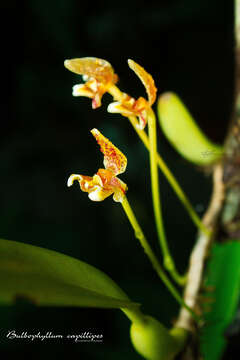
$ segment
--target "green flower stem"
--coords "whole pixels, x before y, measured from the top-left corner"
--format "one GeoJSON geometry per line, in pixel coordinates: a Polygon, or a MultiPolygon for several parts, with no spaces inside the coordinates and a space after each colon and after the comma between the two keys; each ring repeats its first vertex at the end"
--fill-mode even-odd
{"type": "Polygon", "coordinates": [[[158,172],[157,159],[157,147],[156,124],[156,120],[154,112],[150,109],[148,112],[148,127],[149,131],[150,153],[150,168],[151,172],[152,194],[153,204],[155,220],[159,241],[163,254],[164,265],[171,275],[176,282],[181,285],[185,284],[186,278],[179,275],[175,267],[174,261],[170,253],[165,233],[163,221],[162,216],[160,195],[159,188],[158,172]]]}
{"type": "MultiPolygon", "coordinates": [[[[204,225],[192,206],[186,195],[183,191],[181,187],[176,179],[164,161],[161,156],[157,153],[157,163],[159,167],[163,173],[174,190],[177,196],[189,214],[193,222],[199,229],[201,231],[205,233],[205,235],[209,235],[209,231],[204,225]]],[[[128,118],[135,129],[143,143],[148,150],[150,150],[149,139],[146,132],[135,127],[138,123],[137,119],[133,116],[128,118]]]]}
{"type": "Polygon", "coordinates": [[[131,322],[136,324],[143,325],[145,324],[145,315],[141,312],[140,308],[121,308],[121,310],[128,318],[131,322]]]}
{"type": "Polygon", "coordinates": [[[196,314],[195,314],[193,310],[186,305],[178,291],[168,278],[161,267],[158,260],[152,250],[140,226],[130,205],[128,201],[126,195],[121,204],[127,216],[129,221],[133,228],[136,237],[140,242],[153,267],[157,273],[160,278],[166,286],[177,302],[186,308],[191,314],[196,321],[200,320],[196,314]]]}
{"type": "MultiPolygon", "coordinates": [[[[165,176],[175,192],[177,196],[189,214],[194,224],[198,227],[200,231],[204,232],[207,235],[209,235],[209,231],[204,225],[192,206],[186,195],[183,191],[181,187],[172,173],[164,161],[157,152],[157,163],[159,167],[165,176]]],[[[130,116],[128,119],[137,133],[143,143],[148,150],[150,150],[149,138],[144,130],[141,130],[137,128],[138,122],[135,116],[130,116]]],[[[113,96],[116,101],[121,101],[123,97],[123,93],[114,85],[107,91],[113,96]]]]}
{"type": "Polygon", "coordinates": [[[235,0],[234,7],[235,5],[235,36],[236,48],[239,49],[240,47],[240,0],[235,0]]]}

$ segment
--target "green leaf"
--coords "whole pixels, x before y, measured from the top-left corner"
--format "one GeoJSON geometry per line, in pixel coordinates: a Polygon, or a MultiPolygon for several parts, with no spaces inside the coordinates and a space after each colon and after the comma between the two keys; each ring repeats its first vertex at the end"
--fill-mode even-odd
{"type": "Polygon", "coordinates": [[[217,244],[213,247],[210,260],[208,265],[207,274],[205,285],[208,290],[204,295],[205,297],[205,309],[204,313],[205,325],[203,328],[201,339],[201,349],[204,360],[216,360],[220,359],[226,345],[226,340],[224,336],[224,332],[233,319],[236,312],[240,296],[240,241],[232,241],[224,244],[217,244]]]}
{"type": "Polygon", "coordinates": [[[223,155],[223,148],[211,142],[200,129],[187,109],[178,96],[173,93],[169,92],[161,95],[158,101],[158,115],[161,128],[166,137],[175,149],[186,159],[197,165],[208,165],[218,160],[223,155]]]}
{"type": "Polygon", "coordinates": [[[30,245],[7,240],[0,240],[0,303],[7,304],[14,303],[17,297],[24,297],[38,305],[45,306],[79,306],[109,308],[137,308],[138,304],[132,303],[124,292],[105,274],[93,267],[81,261],[65,255],[53,251],[30,245]]]}

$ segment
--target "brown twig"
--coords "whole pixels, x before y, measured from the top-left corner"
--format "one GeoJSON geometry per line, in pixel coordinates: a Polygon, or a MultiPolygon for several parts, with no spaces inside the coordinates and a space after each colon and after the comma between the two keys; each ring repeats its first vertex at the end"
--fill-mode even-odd
{"type": "MultiPolygon", "coordinates": [[[[209,236],[201,232],[198,236],[197,241],[191,254],[187,282],[184,293],[184,300],[189,307],[193,309],[196,307],[199,293],[202,282],[202,278],[205,260],[216,229],[217,220],[224,200],[224,186],[222,180],[223,168],[221,163],[215,165],[213,172],[213,192],[209,206],[203,218],[203,224],[211,231],[209,236]]],[[[180,311],[179,316],[175,324],[176,327],[180,327],[192,331],[193,329],[193,320],[191,316],[183,307],[180,311]]]]}

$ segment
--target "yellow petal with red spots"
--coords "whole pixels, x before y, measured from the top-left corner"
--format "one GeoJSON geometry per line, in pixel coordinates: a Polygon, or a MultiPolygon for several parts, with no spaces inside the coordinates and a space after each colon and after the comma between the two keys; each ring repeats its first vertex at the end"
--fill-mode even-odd
{"type": "Polygon", "coordinates": [[[90,78],[93,78],[97,80],[102,83],[111,83],[115,84],[116,83],[118,78],[113,69],[110,63],[105,60],[93,57],[85,57],[81,58],[77,58],[68,60],[65,60],[64,64],[67,69],[77,74],[84,75],[90,78]]]}
{"type": "Polygon", "coordinates": [[[155,85],[155,83],[151,75],[145,71],[145,69],[141,66],[132,60],[130,59],[129,58],[128,63],[129,67],[132,69],[139,78],[143,84],[146,90],[148,97],[149,106],[150,106],[155,102],[156,98],[157,89],[155,85]]]}
{"type": "Polygon", "coordinates": [[[116,175],[125,172],[127,164],[127,159],[123,153],[116,147],[105,137],[96,129],[92,129],[91,132],[96,139],[104,156],[104,165],[107,170],[111,170],[115,176],[116,175]]]}
{"type": "Polygon", "coordinates": [[[102,186],[105,186],[109,184],[114,176],[113,172],[111,170],[105,169],[99,169],[97,173],[97,174],[101,180],[102,184],[102,186]]]}
{"type": "Polygon", "coordinates": [[[123,199],[128,189],[126,184],[117,177],[113,177],[110,183],[110,184],[114,189],[114,195],[113,197],[114,201],[119,202],[121,202],[123,199]]]}
{"type": "Polygon", "coordinates": [[[118,189],[124,194],[126,193],[127,189],[127,185],[117,177],[115,176],[111,170],[103,169],[99,169],[96,176],[98,176],[100,177],[102,182],[102,186],[106,189],[115,188],[113,189],[118,189]]]}

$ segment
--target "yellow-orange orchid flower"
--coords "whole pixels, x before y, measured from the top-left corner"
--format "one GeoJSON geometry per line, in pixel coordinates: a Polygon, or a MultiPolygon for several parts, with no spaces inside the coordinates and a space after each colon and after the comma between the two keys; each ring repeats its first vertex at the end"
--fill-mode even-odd
{"type": "Polygon", "coordinates": [[[73,96],[84,96],[88,97],[92,99],[92,107],[93,109],[97,108],[101,106],[101,99],[104,93],[107,92],[109,87],[117,82],[118,78],[113,69],[110,63],[105,60],[97,58],[91,57],[85,57],[83,58],[78,58],[67,60],[65,60],[64,65],[67,69],[77,74],[82,75],[85,82],[85,84],[78,84],[73,86],[73,96]]]}
{"type": "Polygon", "coordinates": [[[113,199],[117,202],[122,202],[122,201],[127,190],[127,185],[116,176],[126,171],[127,159],[120,150],[116,148],[113,144],[96,129],[92,129],[91,132],[96,139],[104,156],[104,162],[105,169],[99,169],[97,173],[92,177],[83,175],[73,174],[69,177],[67,185],[71,186],[76,179],[79,182],[81,190],[88,193],[89,198],[94,201],[102,201],[109,196],[113,194],[113,199]]]}
{"type": "Polygon", "coordinates": [[[123,94],[123,97],[121,101],[111,103],[108,107],[108,112],[115,113],[121,113],[122,115],[127,117],[132,116],[137,116],[139,120],[139,124],[138,125],[139,129],[144,129],[146,125],[147,121],[147,112],[156,100],[156,94],[157,90],[153,79],[151,75],[145,71],[145,69],[135,62],[129,59],[128,62],[129,67],[132,69],[139,78],[143,84],[147,92],[148,100],[140,96],[137,100],[127,94],[123,94]]]}

